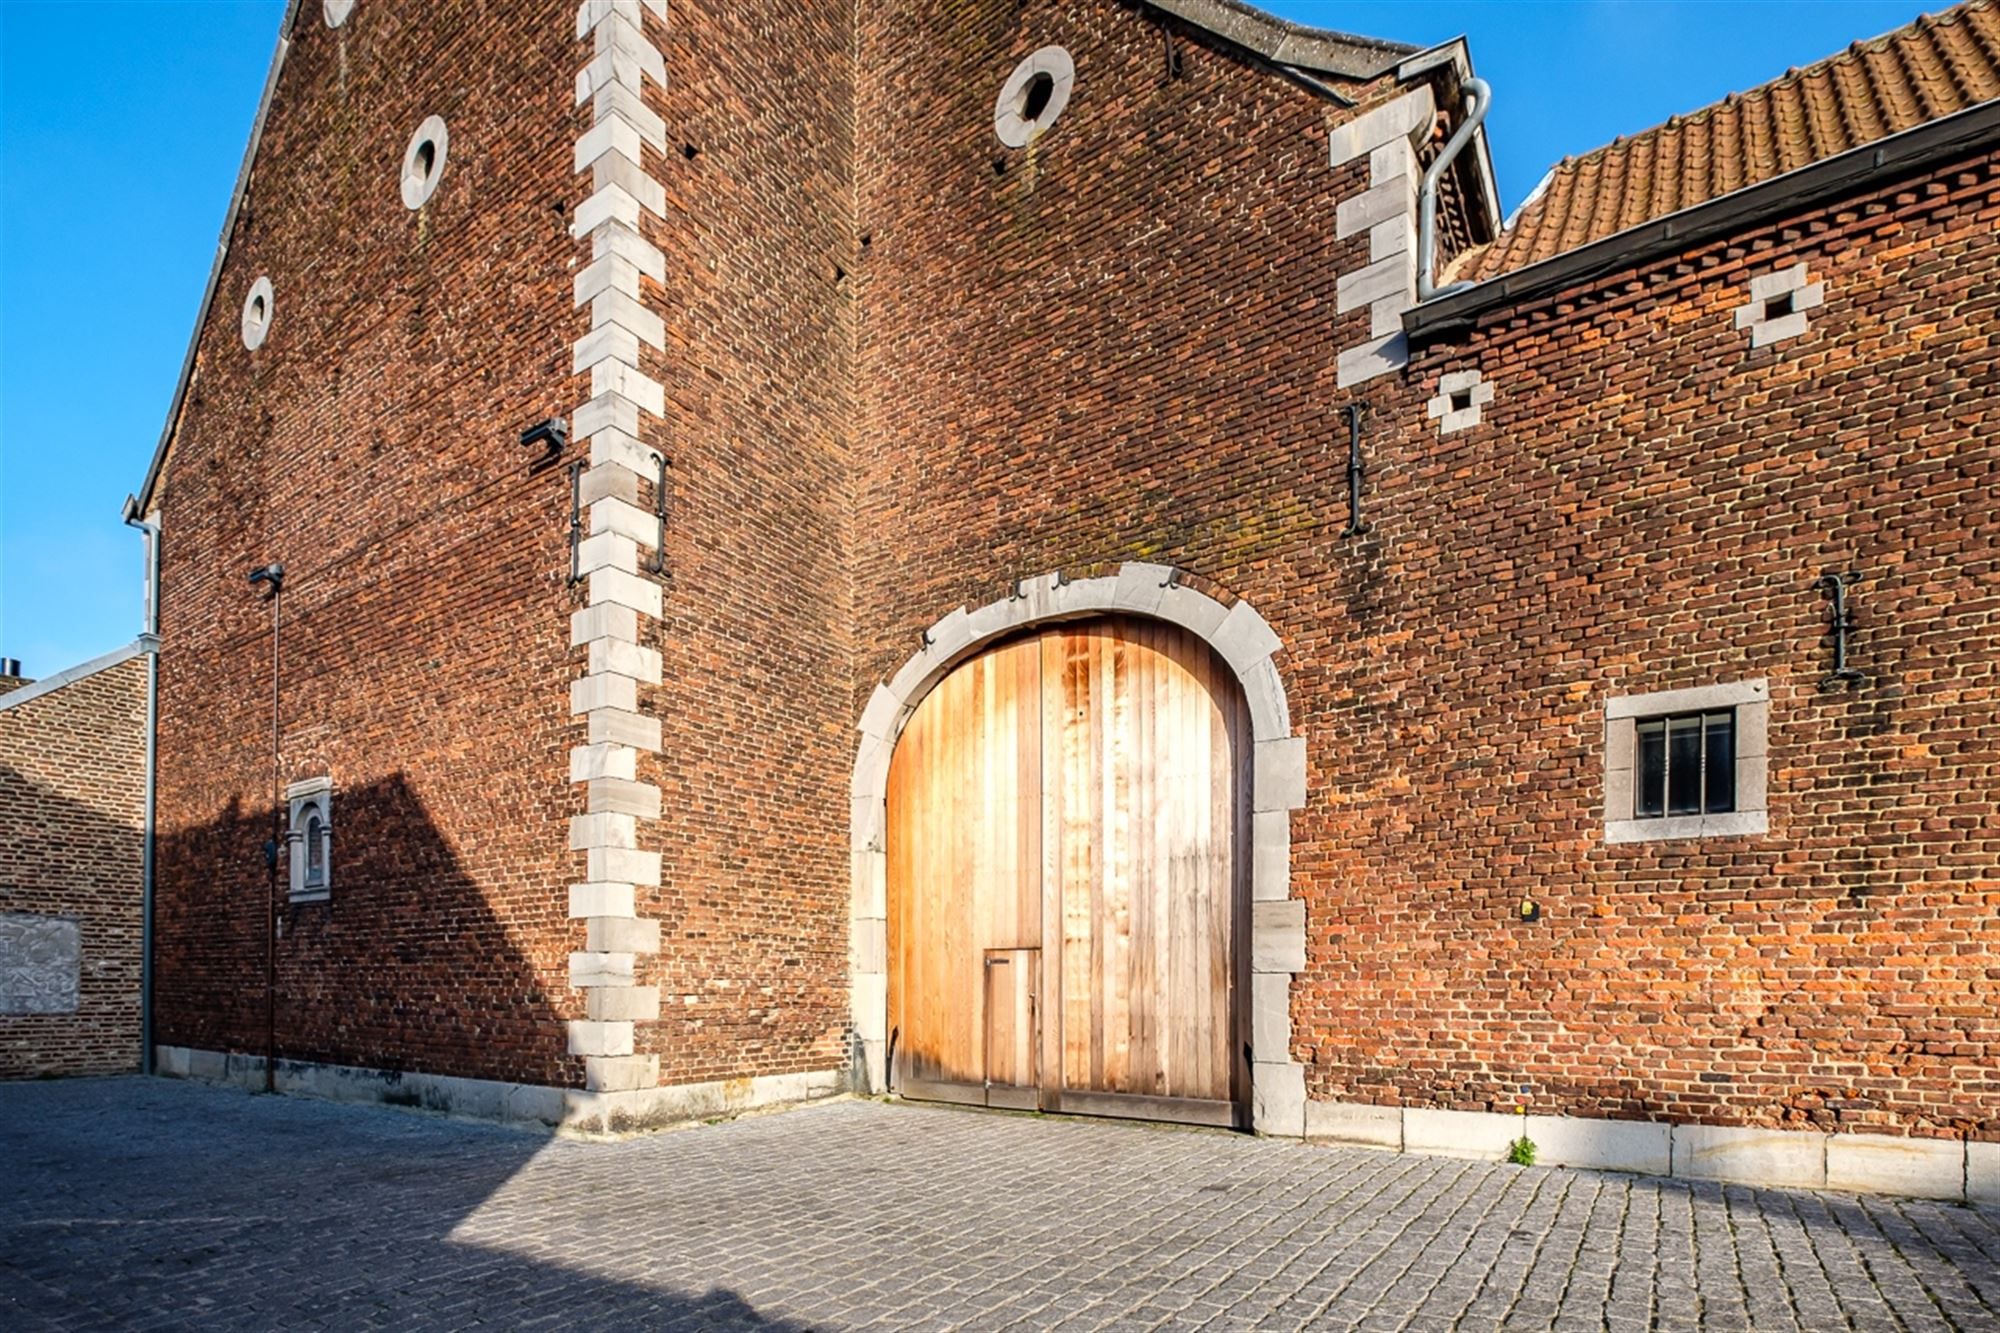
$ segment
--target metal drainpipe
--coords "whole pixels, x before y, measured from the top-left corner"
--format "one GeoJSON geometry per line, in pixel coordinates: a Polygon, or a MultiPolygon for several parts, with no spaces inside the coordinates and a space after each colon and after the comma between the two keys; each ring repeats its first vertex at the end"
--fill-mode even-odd
{"type": "Polygon", "coordinates": [[[1485,80],[1469,76],[1460,86],[1465,109],[1464,118],[1424,175],[1420,186],[1417,291],[1418,302],[1470,287],[1471,283],[1463,281],[1438,290],[1434,285],[1435,243],[1437,191],[1443,175],[1483,123],[1490,108],[1491,88],[1485,80]]]}
{"type": "Polygon", "coordinates": [[[157,523],[138,518],[136,497],[128,497],[123,521],[142,532],[145,565],[142,646],[147,658],[147,670],[142,829],[142,894],[140,1007],[141,1073],[148,1076],[155,1072],[153,1029],[153,954],[159,646],[158,625],[160,528],[157,523]]]}

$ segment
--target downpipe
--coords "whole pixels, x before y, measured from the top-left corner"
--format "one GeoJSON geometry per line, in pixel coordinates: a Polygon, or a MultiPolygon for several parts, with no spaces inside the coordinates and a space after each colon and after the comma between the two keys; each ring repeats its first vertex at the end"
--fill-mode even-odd
{"type": "Polygon", "coordinates": [[[153,1034],[155,861],[159,652],[159,524],[138,517],[136,497],[127,496],[123,522],[141,532],[144,546],[144,598],[141,645],[146,657],[147,675],[143,772],[140,1021],[140,1073],[151,1076],[156,1070],[153,1034]]]}
{"type": "Polygon", "coordinates": [[[1484,79],[1469,77],[1460,85],[1465,117],[1422,177],[1419,194],[1417,299],[1420,303],[1474,286],[1469,282],[1459,282],[1440,289],[1434,286],[1437,193],[1444,174],[1480,128],[1490,110],[1491,88],[1484,79]]]}

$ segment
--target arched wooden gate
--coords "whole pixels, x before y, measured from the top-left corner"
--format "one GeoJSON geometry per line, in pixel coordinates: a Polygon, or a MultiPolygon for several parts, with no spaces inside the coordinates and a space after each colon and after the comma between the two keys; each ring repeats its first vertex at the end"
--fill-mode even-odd
{"type": "Polygon", "coordinates": [[[898,741],[889,773],[887,816],[889,1007],[898,1090],[908,1096],[992,1105],[1239,1125],[1247,1089],[1240,997],[1246,989],[1249,722],[1235,677],[1200,638],[1173,625],[1126,618],[1057,624],[992,647],[954,669],[920,703],[898,741]]]}

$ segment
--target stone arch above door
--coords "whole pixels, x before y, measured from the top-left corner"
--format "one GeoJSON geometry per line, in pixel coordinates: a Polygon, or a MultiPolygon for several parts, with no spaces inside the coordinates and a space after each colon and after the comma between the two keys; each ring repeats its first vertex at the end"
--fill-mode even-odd
{"type": "Polygon", "coordinates": [[[1304,1067],[1291,1059],[1290,989],[1305,960],[1305,903],[1291,895],[1289,813],[1305,803],[1306,741],[1293,735],[1286,695],[1273,656],[1283,646],[1275,632],[1246,600],[1227,605],[1174,581],[1167,566],[1129,561],[1114,575],[1068,582],[1053,573],[1022,581],[1015,594],[972,611],[960,606],[926,630],[922,646],[886,684],[878,684],[858,723],[861,734],[851,783],[851,996],[856,1082],[870,1092],[885,1091],[887,1046],[887,924],[886,793],[891,756],[906,721],[931,688],[957,664],[1003,635],[1034,625],[1113,613],[1153,618],[1180,626],[1206,641],[1235,674],[1247,702],[1253,744],[1250,799],[1252,812],[1250,968],[1252,1123],[1259,1133],[1301,1137],[1304,1132],[1304,1067]]]}

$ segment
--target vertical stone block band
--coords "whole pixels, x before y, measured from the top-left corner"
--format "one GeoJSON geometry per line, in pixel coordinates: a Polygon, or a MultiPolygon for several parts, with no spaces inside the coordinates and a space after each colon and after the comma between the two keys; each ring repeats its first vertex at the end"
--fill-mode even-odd
{"type": "Polygon", "coordinates": [[[638,889],[661,883],[660,853],[643,849],[642,827],[660,816],[660,790],[637,779],[638,754],[661,749],[661,723],[638,706],[639,685],[661,682],[661,654],[642,644],[642,618],[662,615],[662,587],[643,573],[642,551],[658,541],[658,520],[638,506],[641,481],[657,481],[659,456],[642,442],[642,417],[664,415],[664,386],[644,373],[642,348],[664,351],[664,320],[643,282],[664,283],[665,255],[642,236],[641,216],[665,217],[665,188],[645,163],[649,145],[657,162],[665,141],[664,122],[646,103],[646,87],[665,88],[666,64],[652,33],[667,22],[666,0],[585,0],[576,12],[575,37],[584,50],[575,82],[576,105],[590,109],[590,124],[574,142],[573,172],[588,177],[588,195],[575,212],[572,233],[588,253],[574,280],[573,304],[589,314],[587,332],[574,343],[572,371],[588,378],[588,395],[574,412],[574,435],[588,457],[579,492],[588,504],[587,536],[579,545],[576,570],[586,586],[586,605],[571,615],[571,645],[586,650],[585,674],[570,683],[571,715],[585,718],[585,742],[570,751],[570,780],[584,788],[584,811],[570,819],[569,851],[583,854],[584,876],[569,891],[569,916],[584,922],[584,946],[570,956],[570,984],[584,992],[584,1017],[569,1020],[569,1052],[584,1059],[586,1090],[610,1092],[654,1087],[658,1082],[658,1056],[636,1054],[635,1025],[659,1018],[658,987],[639,984],[640,958],[659,949],[659,922],[638,917],[638,889]]]}

